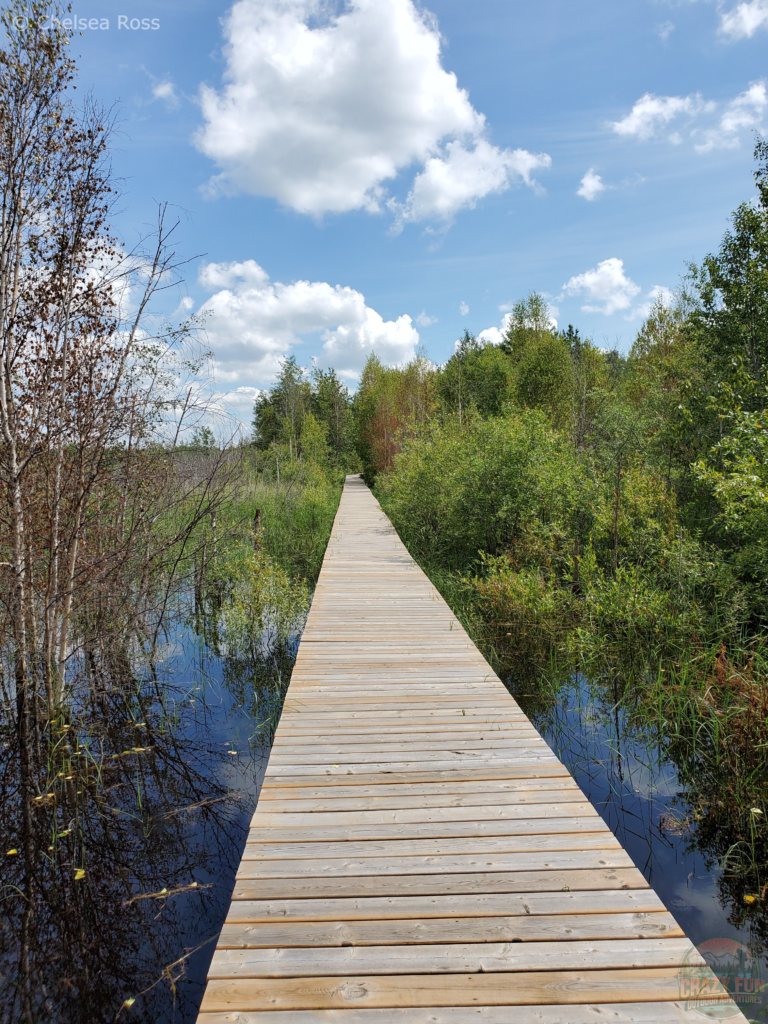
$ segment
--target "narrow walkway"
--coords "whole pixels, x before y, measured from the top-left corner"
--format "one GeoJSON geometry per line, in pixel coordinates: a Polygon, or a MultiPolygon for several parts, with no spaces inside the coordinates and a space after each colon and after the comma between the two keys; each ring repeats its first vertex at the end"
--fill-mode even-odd
{"type": "Polygon", "coordinates": [[[600,1024],[699,1022],[706,1018],[681,1001],[680,965],[692,946],[605,824],[484,660],[441,597],[411,558],[368,489],[358,477],[347,479],[235,886],[233,900],[213,958],[198,1024],[600,1024]]]}

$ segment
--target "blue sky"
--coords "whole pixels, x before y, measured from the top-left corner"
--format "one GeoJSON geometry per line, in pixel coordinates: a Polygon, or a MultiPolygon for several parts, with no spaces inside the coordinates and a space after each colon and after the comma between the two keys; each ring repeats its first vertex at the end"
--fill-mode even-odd
{"type": "Polygon", "coordinates": [[[753,193],[753,133],[768,125],[768,0],[472,0],[347,0],[156,0],[81,0],[72,12],[80,19],[109,20],[74,37],[82,83],[119,112],[121,126],[113,163],[125,189],[116,223],[128,245],[153,221],[155,201],[166,200],[180,209],[179,250],[202,257],[188,267],[178,312],[204,310],[220,388],[246,416],[255,389],[269,384],[284,355],[337,367],[352,383],[371,349],[390,363],[408,358],[419,343],[436,362],[446,359],[464,328],[495,340],[509,305],[532,289],[547,294],[559,325],[572,323],[598,343],[628,350],[652,295],[677,286],[687,263],[716,248],[733,209],[753,193]]]}

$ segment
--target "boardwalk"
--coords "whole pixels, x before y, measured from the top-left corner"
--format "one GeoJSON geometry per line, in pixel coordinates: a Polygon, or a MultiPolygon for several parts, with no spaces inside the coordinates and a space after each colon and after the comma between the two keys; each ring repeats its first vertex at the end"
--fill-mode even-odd
{"type": "Polygon", "coordinates": [[[366,486],[355,477],[348,478],[309,616],[227,917],[218,942],[199,1019],[200,1024],[597,1024],[699,1022],[706,1019],[680,1001],[680,963],[692,946],[587,799],[475,648],[450,610],[409,555],[366,486]]]}

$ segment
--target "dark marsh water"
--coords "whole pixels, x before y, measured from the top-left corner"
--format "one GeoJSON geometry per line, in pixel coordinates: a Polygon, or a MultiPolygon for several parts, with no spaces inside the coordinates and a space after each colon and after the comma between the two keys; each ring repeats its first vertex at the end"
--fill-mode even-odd
{"type": "MultiPolygon", "coordinates": [[[[699,946],[712,967],[719,973],[708,952],[723,939],[737,940],[754,956],[761,981],[768,982],[768,846],[764,823],[768,808],[768,766],[751,778],[746,787],[725,768],[714,765],[710,749],[677,739],[634,713],[633,694],[577,675],[568,675],[540,689],[529,683],[507,682],[509,688],[694,944],[699,946]]],[[[739,1004],[748,1020],[765,1022],[768,1017],[768,993],[739,1004]]]]}
{"type": "Polygon", "coordinates": [[[53,751],[36,784],[41,793],[54,792],[54,798],[32,800],[31,850],[26,850],[13,746],[6,743],[0,780],[0,831],[3,859],[0,929],[0,1022],[99,1024],[117,1020],[150,1024],[186,1024],[195,1020],[215,942],[228,907],[235,875],[268,757],[268,744],[258,728],[260,710],[252,687],[238,685],[224,663],[189,629],[179,629],[151,678],[83,696],[67,728],[52,736],[53,751]]]}

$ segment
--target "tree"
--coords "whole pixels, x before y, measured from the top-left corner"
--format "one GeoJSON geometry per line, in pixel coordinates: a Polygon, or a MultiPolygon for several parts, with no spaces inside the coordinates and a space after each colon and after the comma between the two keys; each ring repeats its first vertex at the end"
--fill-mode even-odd
{"type": "Polygon", "coordinates": [[[357,453],[362,463],[365,479],[371,484],[378,472],[390,468],[404,438],[425,429],[438,406],[435,385],[436,370],[423,353],[415,356],[407,366],[399,368],[387,367],[372,353],[366,362],[354,403],[357,453]]]}
{"type": "Polygon", "coordinates": [[[756,160],[763,161],[755,173],[758,195],[756,202],[742,203],[733,214],[731,230],[726,232],[717,255],[707,255],[700,268],[692,267],[693,280],[698,292],[699,306],[692,314],[699,342],[716,378],[722,380],[731,377],[735,366],[743,364],[756,385],[753,398],[749,400],[754,408],[765,408],[764,391],[760,385],[768,367],[768,143],[758,138],[754,151],[756,160]]]}
{"type": "Polygon", "coordinates": [[[521,359],[526,349],[533,344],[552,334],[553,325],[550,309],[544,298],[539,293],[531,292],[527,297],[518,301],[513,307],[501,344],[502,349],[517,362],[521,359]]]}
{"type": "Polygon", "coordinates": [[[499,346],[488,343],[482,344],[465,329],[464,337],[456,343],[456,350],[439,373],[437,380],[437,388],[443,408],[458,415],[461,425],[467,410],[474,409],[483,417],[495,416],[501,413],[505,402],[511,398],[512,368],[511,361],[499,346]]]}
{"type": "Polygon", "coordinates": [[[129,254],[111,236],[107,221],[116,194],[107,151],[112,129],[110,114],[88,99],[77,109],[72,98],[74,68],[60,24],[61,8],[44,0],[13,0],[0,13],[4,42],[0,54],[0,574],[0,667],[13,673],[16,743],[7,760],[17,772],[21,826],[19,831],[20,893],[24,900],[19,988],[24,1020],[35,1020],[27,937],[36,900],[33,797],[51,764],[40,740],[57,716],[65,717],[71,664],[118,666],[141,619],[147,654],[152,657],[172,584],[192,530],[211,509],[216,489],[209,480],[181,482],[176,471],[172,423],[170,440],[160,432],[175,404],[181,363],[171,354],[187,330],[152,332],[147,315],[153,296],[173,284],[179,263],[171,248],[165,208],[160,208],[156,235],[129,254]],[[177,500],[184,513],[160,531],[157,521],[177,500]]]}
{"type": "Polygon", "coordinates": [[[312,391],[314,416],[326,426],[328,443],[334,462],[339,466],[344,466],[352,451],[354,442],[351,400],[347,387],[339,378],[334,369],[324,370],[315,367],[312,373],[312,391]]]}
{"type": "Polygon", "coordinates": [[[266,450],[274,441],[284,441],[294,451],[301,433],[303,419],[312,406],[311,386],[305,369],[299,365],[295,356],[292,355],[283,361],[276,383],[268,392],[263,392],[255,401],[253,427],[255,445],[261,450],[266,450]]]}
{"type": "Polygon", "coordinates": [[[558,335],[548,331],[536,337],[531,337],[523,350],[515,371],[515,396],[518,403],[525,407],[545,410],[556,427],[562,428],[569,422],[571,415],[571,398],[573,387],[573,369],[570,352],[564,340],[558,335]]]}

